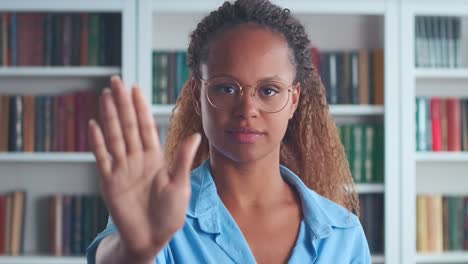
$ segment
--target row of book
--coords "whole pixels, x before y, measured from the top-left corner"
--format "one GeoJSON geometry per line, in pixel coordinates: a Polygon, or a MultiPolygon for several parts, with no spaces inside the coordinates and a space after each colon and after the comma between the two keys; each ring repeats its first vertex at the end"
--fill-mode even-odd
{"type": "Polygon", "coordinates": [[[48,197],[48,232],[49,254],[55,256],[85,255],[87,248],[99,232],[101,232],[106,226],[108,218],[108,211],[101,197],[97,195],[69,195],[57,194],[48,197]]]}
{"type": "Polygon", "coordinates": [[[87,127],[88,120],[97,116],[98,94],[92,90],[86,90],[71,93],[55,95],[0,95],[0,152],[49,152],[53,151],[62,152],[84,152],[89,150],[87,127]]]}
{"type": "Polygon", "coordinates": [[[458,251],[463,250],[468,251],[468,196],[453,196],[431,195],[417,195],[417,251],[422,252],[458,251]]]}
{"type": "Polygon", "coordinates": [[[187,58],[186,52],[178,51],[154,51],[152,64],[153,66],[153,83],[152,88],[153,96],[152,100],[154,104],[174,104],[176,101],[185,83],[189,77],[189,70],[187,65],[186,56],[187,58]]]}
{"type": "Polygon", "coordinates": [[[463,63],[462,46],[461,21],[460,17],[434,16],[417,16],[415,22],[415,62],[417,67],[435,67],[452,68],[461,67],[463,63]]]}
{"type": "Polygon", "coordinates": [[[342,143],[344,147],[348,160],[351,172],[355,183],[381,183],[385,180],[383,179],[384,171],[384,131],[383,124],[350,124],[346,125],[339,125],[338,127],[342,143]]]}
{"type": "Polygon", "coordinates": [[[417,151],[468,151],[468,99],[431,97],[418,97],[416,100],[416,147],[417,151]]]}
{"type": "Polygon", "coordinates": [[[368,242],[369,248],[372,254],[384,254],[384,234],[385,230],[384,217],[384,195],[381,193],[370,193],[368,194],[359,194],[360,210],[360,219],[368,242]]]}
{"type": "Polygon", "coordinates": [[[121,65],[121,45],[122,41],[121,26],[121,15],[116,13],[40,13],[13,12],[9,13],[0,13],[0,65],[7,66],[114,66],[121,65]]]}
{"type": "Polygon", "coordinates": [[[23,227],[26,201],[26,193],[22,190],[17,190],[7,193],[0,194],[0,255],[11,255],[18,256],[22,251],[22,244],[24,233],[24,225],[23,227]]]}
{"type": "Polygon", "coordinates": [[[364,49],[353,51],[335,51],[319,52],[317,48],[311,48],[312,62],[318,70],[326,90],[327,100],[329,104],[359,104],[363,105],[372,104],[380,105],[384,104],[384,51],[381,49],[370,50],[364,49]]]}

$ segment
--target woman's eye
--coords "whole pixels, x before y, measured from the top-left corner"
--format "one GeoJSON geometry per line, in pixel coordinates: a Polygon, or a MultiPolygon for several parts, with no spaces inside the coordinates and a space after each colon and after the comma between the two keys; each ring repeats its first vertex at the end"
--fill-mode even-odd
{"type": "Polygon", "coordinates": [[[219,92],[226,94],[235,94],[237,91],[234,87],[225,85],[221,85],[223,86],[218,86],[217,89],[219,92]]]}
{"type": "Polygon", "coordinates": [[[260,90],[262,96],[273,96],[277,94],[278,94],[278,90],[274,88],[270,87],[265,87],[261,89],[261,92],[260,90]]]}

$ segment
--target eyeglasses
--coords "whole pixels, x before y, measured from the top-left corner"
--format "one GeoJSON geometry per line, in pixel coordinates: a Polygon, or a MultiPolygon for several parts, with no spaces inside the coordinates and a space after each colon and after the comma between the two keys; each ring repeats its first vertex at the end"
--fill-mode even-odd
{"type": "Polygon", "coordinates": [[[201,83],[206,86],[206,95],[209,102],[213,107],[220,109],[230,109],[235,106],[238,105],[244,93],[245,87],[249,86],[253,89],[251,94],[258,109],[270,113],[275,113],[284,109],[288,102],[291,93],[296,93],[296,89],[290,88],[297,83],[295,82],[289,85],[279,81],[268,81],[262,82],[257,85],[240,85],[238,81],[230,77],[216,77],[209,80],[204,80],[200,79],[201,83]]]}

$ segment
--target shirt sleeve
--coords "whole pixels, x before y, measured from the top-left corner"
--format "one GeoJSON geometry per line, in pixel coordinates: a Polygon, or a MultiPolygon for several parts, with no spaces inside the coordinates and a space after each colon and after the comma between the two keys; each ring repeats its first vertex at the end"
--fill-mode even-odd
{"type": "Polygon", "coordinates": [[[95,256],[97,248],[99,244],[102,240],[103,239],[109,235],[113,234],[118,232],[117,229],[112,220],[109,216],[107,225],[105,229],[100,233],[96,236],[96,237],[88,247],[86,252],[87,256],[87,263],[90,264],[95,264],[95,256]]]}
{"type": "MultiPolygon", "coordinates": [[[[99,233],[89,246],[88,246],[86,254],[87,254],[87,263],[90,264],[95,264],[95,257],[97,248],[100,242],[107,236],[118,232],[117,228],[113,222],[111,216],[110,218],[109,216],[107,225],[105,229],[100,233],[99,233]]],[[[161,252],[158,253],[155,259],[155,263],[160,264],[169,264],[174,263],[171,260],[168,246],[166,245],[161,252]]]]}

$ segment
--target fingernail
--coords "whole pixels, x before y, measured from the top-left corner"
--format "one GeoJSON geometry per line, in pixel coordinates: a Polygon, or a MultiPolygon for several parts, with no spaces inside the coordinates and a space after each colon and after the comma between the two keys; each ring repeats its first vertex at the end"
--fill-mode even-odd
{"type": "Polygon", "coordinates": [[[110,89],[106,87],[106,88],[103,89],[102,95],[110,94],[111,93],[110,89]]]}
{"type": "Polygon", "coordinates": [[[120,80],[120,77],[118,75],[114,75],[112,76],[111,77],[111,82],[118,81],[120,80]]]}
{"type": "Polygon", "coordinates": [[[92,119],[90,119],[88,123],[90,124],[88,125],[96,125],[96,122],[93,117],[92,119]]]}

